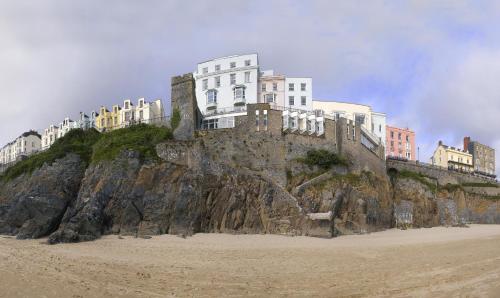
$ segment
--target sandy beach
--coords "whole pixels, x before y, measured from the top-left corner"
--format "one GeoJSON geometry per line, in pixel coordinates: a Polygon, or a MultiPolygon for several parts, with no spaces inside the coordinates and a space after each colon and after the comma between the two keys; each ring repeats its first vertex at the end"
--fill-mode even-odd
{"type": "Polygon", "coordinates": [[[346,236],[333,239],[263,235],[198,234],[186,239],[169,235],[157,236],[147,239],[129,237],[107,236],[93,242],[50,246],[43,243],[45,239],[20,241],[10,237],[0,236],[0,297],[211,297],[238,296],[270,297],[283,296],[302,297],[306,296],[325,297],[347,296],[352,297],[382,296],[401,297],[448,297],[452,296],[483,297],[500,297],[500,225],[474,225],[469,228],[439,228],[407,230],[392,230],[366,235],[346,236]]]}

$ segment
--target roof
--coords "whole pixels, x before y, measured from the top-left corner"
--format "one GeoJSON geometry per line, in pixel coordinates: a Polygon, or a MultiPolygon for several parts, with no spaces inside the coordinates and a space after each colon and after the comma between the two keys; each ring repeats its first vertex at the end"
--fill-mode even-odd
{"type": "Polygon", "coordinates": [[[226,56],[215,58],[201,62],[197,63],[200,64],[206,63],[208,62],[215,61],[219,60],[232,58],[242,56],[257,55],[258,57],[258,53],[249,53],[245,54],[239,54],[226,56]]]}
{"type": "Polygon", "coordinates": [[[26,132],[25,132],[20,136],[23,137],[27,137],[31,135],[36,136],[39,138],[41,138],[41,136],[37,131],[31,130],[26,132]]]}
{"type": "Polygon", "coordinates": [[[372,107],[366,104],[362,104],[349,102],[342,101],[326,100],[313,99],[313,101],[325,103],[336,103],[347,104],[363,106],[371,108],[372,107]]]}

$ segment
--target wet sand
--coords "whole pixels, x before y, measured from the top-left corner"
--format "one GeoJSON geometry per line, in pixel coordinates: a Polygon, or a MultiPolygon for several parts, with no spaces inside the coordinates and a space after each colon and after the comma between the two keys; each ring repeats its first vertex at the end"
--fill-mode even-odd
{"type": "Polygon", "coordinates": [[[448,297],[452,296],[483,297],[500,297],[500,225],[473,225],[469,228],[438,228],[401,231],[391,230],[367,235],[345,236],[334,239],[264,235],[199,234],[186,239],[170,235],[156,236],[150,239],[110,236],[91,242],[50,246],[43,243],[44,239],[20,241],[0,235],[0,297],[210,297],[239,296],[270,297],[283,296],[302,297],[306,296],[327,297],[349,296],[354,297],[382,296],[405,297],[448,297]]]}

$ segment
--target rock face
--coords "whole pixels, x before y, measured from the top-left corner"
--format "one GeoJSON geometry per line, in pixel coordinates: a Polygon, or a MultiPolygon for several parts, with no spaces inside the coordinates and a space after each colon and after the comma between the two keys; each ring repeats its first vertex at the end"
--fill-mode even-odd
{"type": "Polygon", "coordinates": [[[434,189],[431,184],[409,179],[397,179],[390,181],[387,176],[376,175],[371,172],[352,173],[346,168],[339,167],[317,176],[322,170],[291,163],[287,169],[287,184],[283,185],[272,175],[247,167],[240,166],[233,160],[216,159],[204,149],[207,143],[195,140],[165,142],[156,147],[160,161],[143,161],[137,153],[126,151],[113,160],[93,164],[86,168],[77,155],[69,155],[32,173],[0,185],[0,234],[16,235],[19,239],[49,236],[49,243],[86,241],[96,239],[105,234],[117,234],[143,236],[167,233],[181,235],[190,235],[197,232],[266,233],[328,237],[340,235],[378,231],[392,227],[428,227],[440,225],[459,225],[465,223],[500,223],[500,203],[460,188],[434,189]]]}
{"type": "Polygon", "coordinates": [[[95,239],[106,233],[115,233],[133,235],[150,235],[166,233],[188,235],[199,232],[278,233],[285,234],[300,234],[301,223],[304,219],[297,201],[284,190],[275,184],[255,174],[223,167],[217,176],[200,168],[193,168],[168,162],[157,164],[143,164],[134,153],[127,152],[115,160],[88,167],[81,189],[75,202],[66,212],[59,229],[48,238],[50,243],[83,241],[95,239]]]}
{"type": "Polygon", "coordinates": [[[467,191],[460,187],[448,190],[444,187],[435,186],[437,190],[432,190],[427,186],[417,181],[406,178],[404,179],[395,179],[393,182],[393,196],[395,208],[394,218],[396,226],[429,227],[441,225],[449,226],[458,225],[462,225],[467,223],[490,224],[500,224],[500,207],[499,200],[491,199],[486,196],[472,193],[467,191]]]}
{"type": "Polygon", "coordinates": [[[326,177],[323,179],[314,178],[311,182],[318,181],[315,183],[302,183],[296,187],[299,190],[297,196],[299,203],[306,213],[318,214],[331,213],[331,234],[334,236],[359,233],[366,233],[385,229],[391,227],[392,215],[392,207],[389,184],[388,180],[383,177],[378,177],[371,173],[363,172],[361,175],[326,173],[326,177]],[[307,188],[303,189],[306,184],[307,188]]]}
{"type": "Polygon", "coordinates": [[[0,234],[17,235],[18,239],[35,238],[45,236],[57,229],[60,221],[67,207],[72,204],[77,194],[80,187],[80,182],[84,174],[84,166],[77,155],[68,155],[64,158],[56,161],[51,165],[45,165],[32,173],[31,178],[25,175],[17,178],[5,184],[0,187],[0,234]]]}

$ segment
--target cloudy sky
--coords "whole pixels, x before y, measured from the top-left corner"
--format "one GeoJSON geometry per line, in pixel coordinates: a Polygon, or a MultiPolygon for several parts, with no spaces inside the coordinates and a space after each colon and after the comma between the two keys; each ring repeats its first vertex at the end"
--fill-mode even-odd
{"type": "Polygon", "coordinates": [[[0,143],[4,144],[30,128],[41,130],[52,123],[59,123],[66,115],[76,118],[80,110],[89,112],[103,104],[110,106],[127,98],[162,99],[168,107],[170,98],[170,77],[193,71],[197,62],[225,55],[258,52],[261,66],[292,76],[309,76],[313,78],[313,96],[318,98],[371,104],[375,110],[388,113],[388,124],[409,127],[416,131],[421,160],[427,161],[438,140],[454,146],[461,145],[463,136],[467,135],[500,150],[500,1],[352,1],[239,1],[235,0],[199,1],[140,1],[48,0],[18,1],[0,0],[0,120],[0,143]]]}

